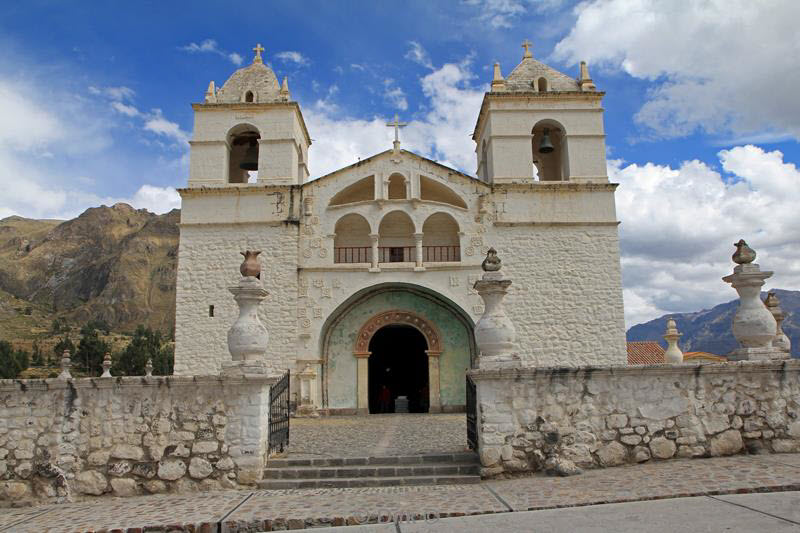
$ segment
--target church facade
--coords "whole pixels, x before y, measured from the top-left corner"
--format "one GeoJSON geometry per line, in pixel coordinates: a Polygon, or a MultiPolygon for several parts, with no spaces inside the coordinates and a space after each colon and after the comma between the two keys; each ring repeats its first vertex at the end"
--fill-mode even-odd
{"type": "Polygon", "coordinates": [[[407,396],[412,412],[460,411],[465,405],[465,374],[477,357],[472,329],[484,310],[474,287],[489,246],[495,248],[503,262],[503,273],[513,281],[505,303],[517,332],[518,353],[527,366],[625,364],[626,350],[614,190],[606,171],[602,99],[583,64],[577,80],[536,61],[526,46],[522,61],[505,79],[496,64],[490,91],[485,94],[475,125],[476,174],[470,175],[402,149],[397,139],[393,148],[316,179],[309,180],[308,152],[311,142],[299,104],[292,101],[286,78],[282,84],[263,62],[259,45],[252,64],[235,72],[220,89],[210,84],[203,103],[193,104],[195,115],[188,186],[180,190],[182,201],[177,285],[175,374],[215,374],[229,357],[225,335],[239,312],[228,288],[236,283],[241,250],[260,250],[261,280],[269,295],[259,313],[270,334],[269,356],[283,362],[283,368],[313,376],[309,399],[318,410],[331,413],[370,413],[391,410],[394,397],[407,396]]]}

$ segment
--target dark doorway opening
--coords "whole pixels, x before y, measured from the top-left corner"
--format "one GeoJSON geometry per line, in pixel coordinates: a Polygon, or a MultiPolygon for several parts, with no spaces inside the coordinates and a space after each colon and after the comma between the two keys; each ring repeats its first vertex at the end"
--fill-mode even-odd
{"type": "Polygon", "coordinates": [[[429,402],[428,357],[425,352],[428,348],[425,337],[414,327],[403,325],[388,325],[378,330],[373,336],[369,345],[369,413],[395,413],[395,399],[399,396],[407,396],[409,404],[409,413],[428,413],[429,402]]]}

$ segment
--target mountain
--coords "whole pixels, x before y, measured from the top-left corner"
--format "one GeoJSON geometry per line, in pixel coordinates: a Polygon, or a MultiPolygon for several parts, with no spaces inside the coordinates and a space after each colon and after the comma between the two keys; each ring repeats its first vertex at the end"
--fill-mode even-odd
{"type": "MultiPolygon", "coordinates": [[[[663,347],[667,347],[662,337],[666,328],[666,320],[670,317],[675,319],[678,329],[683,334],[678,344],[683,351],[703,351],[724,356],[739,346],[732,333],[732,320],[738,306],[738,298],[729,302],[718,305],[709,310],[703,310],[698,312],[669,314],[642,324],[632,326],[627,332],[627,341],[643,341],[648,340],[659,341],[663,347]]],[[[783,323],[783,330],[791,340],[792,348],[792,357],[800,357],[800,291],[773,289],[780,300],[785,316],[783,323]]],[[[762,299],[767,297],[764,291],[762,299]]]]}
{"type": "Polygon", "coordinates": [[[0,338],[11,332],[9,310],[14,309],[19,323],[19,315],[31,317],[31,328],[57,317],[79,325],[91,319],[104,320],[116,330],[130,330],[140,323],[171,333],[174,325],[175,287],[177,260],[179,209],[160,216],[119,202],[111,207],[103,206],[89,209],[76,218],[68,221],[27,219],[15,216],[0,220],[0,311],[0,338]]]}

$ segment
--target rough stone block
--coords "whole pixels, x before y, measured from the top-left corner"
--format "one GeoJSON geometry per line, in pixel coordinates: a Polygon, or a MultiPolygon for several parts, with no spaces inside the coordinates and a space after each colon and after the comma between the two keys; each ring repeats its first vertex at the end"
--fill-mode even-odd
{"type": "Polygon", "coordinates": [[[627,459],[627,450],[624,445],[620,444],[619,442],[613,441],[598,449],[597,454],[602,466],[616,466],[625,463],[627,459]]]}
{"type": "Polygon", "coordinates": [[[192,478],[199,479],[203,479],[209,476],[213,471],[212,465],[205,459],[198,457],[193,457],[190,462],[189,467],[189,474],[192,478]]]}
{"type": "Polygon", "coordinates": [[[663,437],[658,437],[651,440],[649,445],[652,456],[659,459],[669,459],[676,453],[676,446],[675,442],[663,437]]]}
{"type": "Polygon", "coordinates": [[[124,478],[113,478],[110,482],[114,494],[118,496],[132,496],[138,494],[136,480],[124,478]]]}
{"type": "Polygon", "coordinates": [[[126,459],[138,461],[144,458],[144,450],[140,447],[127,444],[117,444],[112,449],[110,455],[111,457],[121,459],[126,459]]]}
{"type": "Polygon", "coordinates": [[[166,459],[159,462],[158,467],[158,477],[165,480],[173,481],[182,477],[186,474],[187,468],[186,463],[179,459],[166,459]]]}
{"type": "Polygon", "coordinates": [[[98,495],[102,495],[107,489],[108,483],[105,477],[100,473],[96,471],[83,471],[78,474],[75,479],[76,489],[83,494],[98,495]]]}
{"type": "Polygon", "coordinates": [[[710,441],[710,452],[712,456],[718,456],[731,455],[740,452],[743,447],[743,442],[741,433],[737,430],[731,429],[713,437],[710,441]]]}

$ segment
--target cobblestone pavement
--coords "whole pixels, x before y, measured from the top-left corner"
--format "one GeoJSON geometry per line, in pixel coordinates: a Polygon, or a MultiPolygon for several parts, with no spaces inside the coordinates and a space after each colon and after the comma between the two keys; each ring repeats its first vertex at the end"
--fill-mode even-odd
{"type": "Polygon", "coordinates": [[[467,450],[466,435],[466,415],[462,414],[420,414],[353,416],[334,416],[315,419],[305,418],[291,419],[290,458],[313,458],[400,455],[412,455],[428,453],[442,453],[463,451],[467,450]]]}
{"type": "Polygon", "coordinates": [[[588,471],[582,475],[566,478],[532,477],[484,482],[477,485],[262,491],[231,491],[179,496],[165,495],[121,499],[105,498],[83,503],[0,511],[0,530],[27,532],[51,531],[60,532],[145,528],[149,531],[217,531],[217,523],[223,523],[222,531],[238,532],[375,522],[399,515],[435,513],[437,517],[473,515],[521,510],[554,508],[688,496],[795,490],[800,490],[800,454],[779,454],[705,459],[675,460],[588,471]]]}

